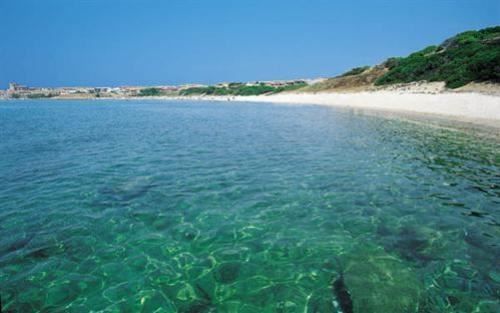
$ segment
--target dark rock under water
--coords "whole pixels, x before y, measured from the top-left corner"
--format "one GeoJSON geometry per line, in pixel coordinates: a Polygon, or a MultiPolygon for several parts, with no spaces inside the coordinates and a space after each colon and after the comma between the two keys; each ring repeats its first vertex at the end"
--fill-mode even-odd
{"type": "Polygon", "coordinates": [[[0,255],[4,253],[8,253],[17,251],[22,249],[29,244],[34,237],[34,235],[30,235],[17,240],[11,243],[8,247],[3,253],[0,253],[0,255]]]}
{"type": "Polygon", "coordinates": [[[345,313],[353,313],[353,304],[352,300],[351,295],[345,283],[343,274],[341,274],[333,283],[333,291],[336,299],[342,312],[345,313]]]}
{"type": "Polygon", "coordinates": [[[429,239],[424,235],[413,228],[409,227],[404,227],[398,230],[392,230],[380,224],[377,229],[377,233],[384,248],[388,252],[396,252],[401,257],[409,261],[421,264],[425,264],[435,259],[436,258],[426,252],[426,250],[429,246],[429,239]]]}
{"type": "Polygon", "coordinates": [[[231,283],[235,281],[238,277],[240,272],[240,264],[236,263],[226,263],[221,265],[220,265],[216,271],[214,273],[214,278],[219,282],[225,284],[231,283]]]}

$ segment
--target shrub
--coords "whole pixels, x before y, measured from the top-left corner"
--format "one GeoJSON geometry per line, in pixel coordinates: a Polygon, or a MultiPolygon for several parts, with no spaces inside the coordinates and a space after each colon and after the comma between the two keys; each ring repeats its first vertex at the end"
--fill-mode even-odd
{"type": "Polygon", "coordinates": [[[361,67],[356,67],[340,75],[340,77],[342,77],[356,75],[360,74],[371,67],[367,66],[363,66],[361,67]]]}
{"type": "Polygon", "coordinates": [[[47,93],[49,94],[41,93],[34,93],[32,94],[28,94],[27,97],[31,99],[35,99],[50,98],[57,96],[57,94],[53,93],[47,93]]]}
{"type": "Polygon", "coordinates": [[[146,88],[140,90],[138,96],[158,96],[162,95],[161,89],[157,88],[146,88]]]}
{"type": "Polygon", "coordinates": [[[403,58],[386,60],[385,64],[390,70],[375,81],[375,85],[381,85],[399,83],[405,83],[422,80],[433,81],[445,81],[448,88],[457,88],[473,81],[487,81],[500,82],[500,44],[498,40],[500,36],[500,27],[493,27],[477,31],[467,31],[447,40],[439,47],[431,46],[403,58]]]}
{"type": "Polygon", "coordinates": [[[306,83],[302,81],[297,81],[284,86],[276,87],[268,85],[264,83],[258,83],[255,85],[245,85],[241,83],[231,83],[226,87],[213,86],[201,87],[195,87],[184,89],[179,93],[184,96],[195,95],[223,95],[246,96],[259,95],[272,93],[276,93],[284,91],[293,90],[306,86],[306,83]]]}

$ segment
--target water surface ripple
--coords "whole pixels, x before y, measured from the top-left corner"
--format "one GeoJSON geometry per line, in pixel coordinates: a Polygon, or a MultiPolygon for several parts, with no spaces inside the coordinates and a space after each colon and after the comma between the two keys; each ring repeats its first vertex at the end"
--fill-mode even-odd
{"type": "Polygon", "coordinates": [[[343,272],[345,283],[353,299],[355,312],[499,312],[500,284],[500,212],[500,140],[473,132],[447,127],[431,127],[397,118],[387,118],[325,107],[211,102],[99,101],[0,101],[0,294],[4,310],[18,312],[338,312],[331,284],[343,272]]]}

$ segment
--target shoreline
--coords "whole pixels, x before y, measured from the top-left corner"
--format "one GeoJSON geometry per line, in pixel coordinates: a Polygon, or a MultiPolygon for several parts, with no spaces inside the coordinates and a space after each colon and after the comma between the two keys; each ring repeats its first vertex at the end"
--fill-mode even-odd
{"type": "Polygon", "coordinates": [[[263,102],[286,104],[307,104],[327,106],[350,109],[359,109],[391,113],[407,114],[442,118],[492,127],[500,129],[500,96],[470,92],[458,93],[449,93],[445,92],[436,94],[410,93],[391,91],[376,91],[374,92],[333,93],[299,94],[285,94],[265,96],[235,97],[230,100],[234,101],[263,102]]]}
{"type": "MultiPolygon", "coordinates": [[[[42,100],[88,100],[105,101],[114,100],[118,101],[137,100],[148,100],[168,101],[183,100],[206,101],[243,102],[288,104],[305,105],[318,105],[344,108],[359,109],[428,115],[478,124],[483,124],[500,128],[500,96],[474,92],[451,92],[423,93],[403,91],[382,91],[335,92],[309,93],[283,93],[271,95],[247,96],[209,96],[205,95],[189,96],[170,96],[136,97],[68,98],[60,98],[56,97],[42,100]]],[[[26,99],[14,99],[18,101],[26,99]]]]}
{"type": "Polygon", "coordinates": [[[264,96],[234,97],[230,100],[237,101],[262,102],[299,104],[312,104],[329,106],[393,111],[430,114],[453,117],[461,117],[475,119],[500,120],[500,97],[475,93],[442,93],[436,94],[408,93],[385,91],[379,91],[375,92],[335,93],[297,94],[287,94],[264,96]]]}
{"type": "Polygon", "coordinates": [[[125,98],[133,100],[192,100],[197,101],[242,102],[300,105],[317,105],[348,109],[356,109],[372,111],[389,115],[393,114],[416,115],[469,123],[500,129],[500,96],[474,92],[455,92],[421,93],[398,91],[362,91],[360,92],[335,92],[313,93],[286,93],[271,95],[247,96],[190,96],[125,98]]]}

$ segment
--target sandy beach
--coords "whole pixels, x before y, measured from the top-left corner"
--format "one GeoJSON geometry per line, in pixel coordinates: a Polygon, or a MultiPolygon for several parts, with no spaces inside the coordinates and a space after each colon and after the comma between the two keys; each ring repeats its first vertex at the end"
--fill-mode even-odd
{"type": "Polygon", "coordinates": [[[475,119],[485,119],[500,120],[500,97],[475,93],[453,93],[431,94],[419,94],[403,93],[387,91],[379,92],[337,93],[301,94],[284,94],[268,96],[235,97],[234,100],[242,101],[263,102],[308,104],[312,104],[383,110],[400,111],[436,114],[475,119]]]}
{"type": "Polygon", "coordinates": [[[364,92],[340,93],[289,93],[261,96],[251,96],[219,97],[215,96],[181,97],[176,99],[190,99],[247,102],[262,102],[292,104],[310,104],[354,108],[417,113],[439,115],[454,119],[479,122],[483,121],[491,126],[500,123],[500,96],[473,92],[416,93],[404,91],[368,91],[364,92]]]}
{"type": "Polygon", "coordinates": [[[400,86],[393,86],[380,90],[351,91],[306,93],[290,92],[269,95],[247,96],[221,96],[203,95],[181,96],[109,97],[94,98],[82,97],[75,95],[71,97],[54,97],[53,100],[94,100],[98,101],[107,100],[185,100],[212,101],[253,102],[287,104],[320,105],[370,110],[436,115],[449,119],[471,122],[500,128],[500,92],[497,85],[478,85],[471,91],[467,89],[452,91],[445,89],[443,83],[428,83],[426,84],[408,84],[400,86]]]}

